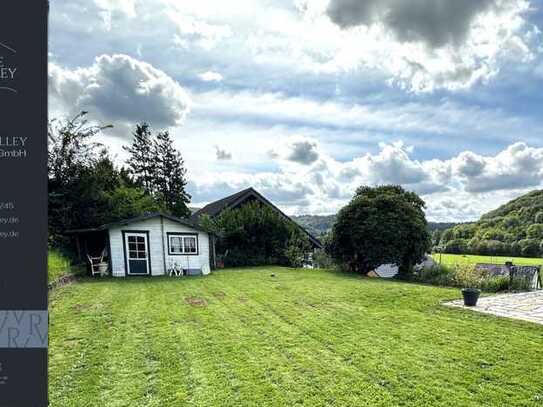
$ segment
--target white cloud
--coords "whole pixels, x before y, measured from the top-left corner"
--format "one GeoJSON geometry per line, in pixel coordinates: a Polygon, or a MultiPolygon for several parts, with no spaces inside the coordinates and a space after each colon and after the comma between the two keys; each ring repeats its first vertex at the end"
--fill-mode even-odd
{"type": "Polygon", "coordinates": [[[219,82],[223,80],[223,76],[220,73],[211,71],[207,71],[205,72],[201,73],[197,76],[203,81],[208,82],[219,82]]]}
{"type": "Polygon", "coordinates": [[[190,98],[182,86],[162,71],[145,62],[137,60],[126,55],[102,55],[97,57],[91,66],[73,69],[66,68],[54,63],[49,64],[49,92],[53,112],[61,112],[67,114],[73,114],[83,110],[90,111],[94,117],[115,124],[125,124],[132,125],[138,122],[145,121],[158,128],[181,125],[190,108],[190,98]]]}
{"type": "Polygon", "coordinates": [[[137,17],[135,0],[94,0],[94,3],[99,10],[98,14],[99,13],[102,18],[105,28],[108,32],[112,27],[112,20],[115,13],[120,13],[130,18],[137,17]]]}
{"type": "Polygon", "coordinates": [[[174,37],[174,43],[183,48],[190,48],[192,44],[196,44],[206,50],[210,50],[217,46],[222,41],[229,38],[233,35],[232,31],[229,25],[225,24],[215,24],[207,22],[203,19],[174,10],[166,12],[173,23],[177,26],[177,33],[174,37]]]}
{"type": "Polygon", "coordinates": [[[466,192],[484,192],[500,190],[506,190],[522,188],[537,187],[541,185],[543,177],[543,149],[530,147],[520,142],[511,145],[494,157],[485,157],[470,153],[464,153],[452,162],[459,176],[464,178],[466,192]],[[467,161],[466,157],[471,157],[467,161]]]}
{"type": "MultiPolygon", "coordinates": [[[[290,160],[279,161],[280,167],[276,172],[215,174],[210,172],[196,176],[193,181],[194,195],[196,199],[207,194],[211,200],[220,198],[223,191],[230,193],[249,186],[253,186],[277,201],[286,212],[322,214],[335,212],[349,201],[358,186],[363,185],[398,184],[423,196],[428,203],[427,216],[433,220],[450,220],[465,221],[475,219],[483,213],[532,188],[542,187],[543,178],[543,148],[529,147],[522,143],[513,144],[494,156],[479,156],[469,150],[447,160],[433,160],[421,161],[410,158],[414,151],[403,143],[381,144],[380,151],[375,154],[366,153],[349,161],[339,162],[324,152],[316,140],[303,138],[306,143],[319,152],[318,157],[297,166],[289,164],[290,160]],[[214,185],[218,185],[218,195],[212,195],[214,185]],[[483,166],[477,164],[484,162],[483,166]]],[[[284,140],[277,157],[287,158],[284,154],[302,138],[292,137],[284,140]]]]}

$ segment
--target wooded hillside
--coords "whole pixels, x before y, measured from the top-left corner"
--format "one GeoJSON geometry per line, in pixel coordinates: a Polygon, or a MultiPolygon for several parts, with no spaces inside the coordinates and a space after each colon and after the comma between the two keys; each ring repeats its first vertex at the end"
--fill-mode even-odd
{"type": "Polygon", "coordinates": [[[534,191],[515,199],[504,205],[482,216],[478,222],[459,225],[447,230],[442,233],[439,245],[445,252],[450,253],[536,257],[543,256],[543,190],[534,191]]]}

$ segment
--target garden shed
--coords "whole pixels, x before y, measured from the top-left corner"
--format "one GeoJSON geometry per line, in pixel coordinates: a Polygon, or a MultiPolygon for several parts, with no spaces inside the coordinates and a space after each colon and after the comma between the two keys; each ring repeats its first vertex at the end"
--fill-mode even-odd
{"type": "Polygon", "coordinates": [[[207,232],[191,221],[160,213],[151,213],[138,217],[124,220],[89,229],[74,230],[69,233],[74,235],[79,256],[83,260],[98,256],[106,262],[109,272],[115,277],[142,276],[159,276],[166,275],[174,268],[181,271],[187,275],[205,275],[210,273],[213,248],[212,240],[207,232]]]}

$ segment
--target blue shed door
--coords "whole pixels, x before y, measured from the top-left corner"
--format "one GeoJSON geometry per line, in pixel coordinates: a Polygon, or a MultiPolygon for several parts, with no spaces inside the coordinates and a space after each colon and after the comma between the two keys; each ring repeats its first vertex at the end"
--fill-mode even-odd
{"type": "Polygon", "coordinates": [[[149,275],[149,254],[147,234],[143,233],[125,233],[125,251],[127,259],[127,275],[149,275]]]}

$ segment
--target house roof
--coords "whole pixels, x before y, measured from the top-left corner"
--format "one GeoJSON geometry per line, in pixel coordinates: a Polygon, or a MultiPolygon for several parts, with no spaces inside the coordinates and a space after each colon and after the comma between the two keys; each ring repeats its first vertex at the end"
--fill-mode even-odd
{"type": "Polygon", "coordinates": [[[210,203],[193,214],[190,219],[194,222],[199,222],[201,215],[207,215],[212,218],[218,216],[223,210],[236,208],[240,204],[249,198],[253,198],[270,207],[280,214],[282,216],[289,221],[294,223],[297,227],[307,235],[312,244],[319,248],[322,248],[322,243],[304,228],[284,213],[270,201],[252,187],[250,187],[214,202],[210,203]]]}
{"type": "Polygon", "coordinates": [[[109,223],[97,227],[91,228],[69,230],[65,233],[69,234],[88,233],[104,231],[109,229],[113,227],[120,226],[157,217],[162,217],[186,226],[193,228],[197,230],[204,231],[198,224],[191,220],[178,218],[170,215],[158,212],[152,212],[140,216],[109,223]]]}

